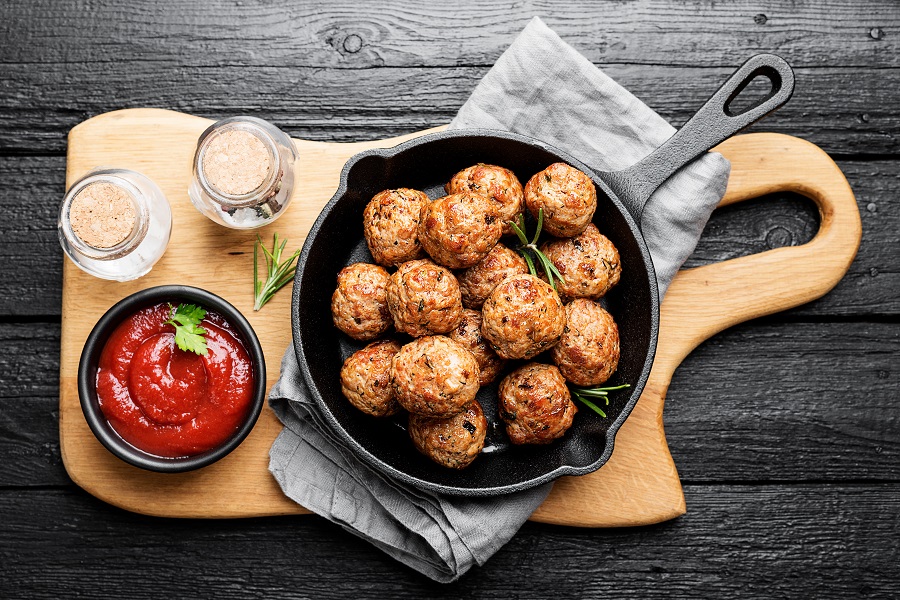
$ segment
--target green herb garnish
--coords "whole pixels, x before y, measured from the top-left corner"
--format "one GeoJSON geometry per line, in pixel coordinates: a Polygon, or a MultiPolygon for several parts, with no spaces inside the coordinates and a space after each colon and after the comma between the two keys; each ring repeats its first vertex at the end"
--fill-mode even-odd
{"type": "Polygon", "coordinates": [[[508,222],[511,227],[519,239],[521,244],[518,250],[524,258],[528,266],[530,274],[537,277],[537,271],[535,267],[535,262],[530,255],[533,254],[535,258],[542,267],[551,286],[556,290],[556,284],[554,277],[565,284],[565,280],[557,268],[538,247],[537,244],[543,225],[543,210],[541,207],[538,214],[538,221],[536,231],[530,243],[528,237],[525,231],[525,225],[524,214],[520,214],[518,224],[512,221],[508,222]]]}
{"type": "Polygon", "coordinates": [[[614,387],[596,387],[590,388],[574,387],[570,387],[571,394],[578,400],[586,405],[601,416],[605,418],[607,417],[606,413],[591,400],[599,401],[601,399],[605,401],[605,406],[609,405],[608,392],[629,388],[631,384],[625,384],[614,387]]]}
{"type": "Polygon", "coordinates": [[[293,263],[299,257],[301,250],[297,250],[282,262],[282,255],[287,242],[286,238],[279,246],[278,234],[274,233],[273,249],[269,251],[264,245],[258,234],[257,241],[254,246],[254,289],[255,299],[254,310],[259,311],[274,295],[278,291],[293,279],[297,267],[293,263]],[[260,280],[258,272],[258,252],[260,248],[263,252],[268,276],[264,282],[260,280]]]}
{"type": "Polygon", "coordinates": [[[209,352],[204,335],[207,331],[199,326],[206,314],[206,310],[198,306],[190,304],[180,304],[176,307],[169,303],[171,311],[170,318],[164,323],[175,326],[175,343],[182,351],[191,352],[204,356],[209,352]]]}

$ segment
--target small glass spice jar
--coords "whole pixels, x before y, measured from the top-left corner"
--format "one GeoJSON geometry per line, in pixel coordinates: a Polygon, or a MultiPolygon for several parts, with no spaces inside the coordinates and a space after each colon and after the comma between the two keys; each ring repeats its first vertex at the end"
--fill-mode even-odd
{"type": "Polygon", "coordinates": [[[238,229],[252,229],[271,223],[285,211],[291,199],[295,175],[294,171],[297,155],[291,139],[283,132],[268,122],[254,117],[240,116],[218,121],[205,130],[199,139],[193,162],[193,178],[189,190],[190,198],[197,209],[212,220],[227,227],[238,229]]]}
{"type": "Polygon", "coordinates": [[[79,268],[99,278],[117,281],[128,281],[146,275],[164,253],[169,241],[172,227],[172,215],[169,203],[160,188],[146,176],[131,170],[108,168],[100,168],[92,171],[72,185],[65,196],[58,216],[58,234],[63,251],[79,268]]]}

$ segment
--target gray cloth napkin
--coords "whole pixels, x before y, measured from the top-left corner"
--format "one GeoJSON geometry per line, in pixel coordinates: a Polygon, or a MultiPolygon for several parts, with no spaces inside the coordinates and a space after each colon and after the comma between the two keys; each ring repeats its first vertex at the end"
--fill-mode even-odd
{"type": "MultiPolygon", "coordinates": [[[[454,581],[476,564],[481,565],[509,540],[549,493],[552,484],[492,499],[467,499],[422,492],[398,483],[363,464],[330,429],[324,421],[303,380],[293,349],[289,347],[283,358],[281,376],[270,392],[270,405],[285,426],[270,451],[270,470],[288,497],[374,545],[401,562],[440,582],[454,581]]],[[[613,170],[631,165],[665,141],[675,130],[665,120],[605,75],[535,17],[482,80],[450,126],[454,128],[488,128],[514,131],[557,145],[596,169],[613,170]]],[[[641,225],[658,273],[661,294],[693,249],[708,218],[725,191],[730,164],[718,154],[708,154],[677,173],[654,194],[645,209],[641,225]]]]}
{"type": "MultiPolygon", "coordinates": [[[[593,168],[605,171],[619,170],[635,164],[673,135],[677,130],[636,97],[616,83],[560,38],[536,16],[490,70],[450,124],[450,128],[482,128],[508,130],[535,138],[563,149],[593,168]]],[[[710,215],[724,194],[730,170],[730,163],[719,153],[708,153],[673,175],[652,195],[643,212],[641,228],[656,269],[661,297],[683,263],[693,251],[710,215]]]]}

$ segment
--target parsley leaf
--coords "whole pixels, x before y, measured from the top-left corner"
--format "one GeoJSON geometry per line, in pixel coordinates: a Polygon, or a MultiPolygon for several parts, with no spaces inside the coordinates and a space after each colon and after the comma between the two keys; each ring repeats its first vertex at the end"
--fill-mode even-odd
{"type": "Polygon", "coordinates": [[[182,351],[191,352],[204,356],[209,352],[204,335],[207,331],[199,326],[206,314],[206,310],[198,306],[190,304],[179,304],[177,308],[169,304],[171,311],[170,318],[164,323],[175,326],[175,343],[182,351]]]}

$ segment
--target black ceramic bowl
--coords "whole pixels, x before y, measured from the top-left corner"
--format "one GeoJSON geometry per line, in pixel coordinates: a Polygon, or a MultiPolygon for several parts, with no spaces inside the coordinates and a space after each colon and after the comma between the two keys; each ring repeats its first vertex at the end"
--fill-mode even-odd
{"type": "Polygon", "coordinates": [[[81,406],[88,425],[99,441],[114,455],[128,463],[147,470],[170,473],[195,470],[213,463],[227,455],[243,441],[256,423],[265,400],[266,378],[264,357],[258,338],[246,318],[233,306],[222,298],[199,288],[177,285],[168,285],[149,288],[128,296],[110,308],[96,324],[87,339],[81,355],[78,372],[78,387],[81,406]],[[96,389],[97,366],[106,341],[118,325],[140,309],[160,303],[182,301],[199,305],[223,316],[238,333],[250,357],[254,371],[254,387],[251,407],[241,427],[222,445],[200,454],[181,458],[164,458],[145,452],[124,441],[108,422],[100,409],[96,389]]]}

